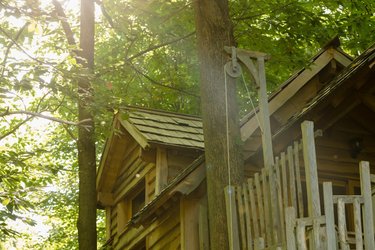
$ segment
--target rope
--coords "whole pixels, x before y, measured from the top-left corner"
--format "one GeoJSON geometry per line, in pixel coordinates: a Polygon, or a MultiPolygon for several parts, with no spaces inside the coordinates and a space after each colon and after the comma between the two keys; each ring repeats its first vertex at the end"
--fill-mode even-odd
{"type": "Polygon", "coordinates": [[[253,110],[254,113],[259,127],[262,135],[264,134],[263,131],[262,127],[260,123],[260,121],[253,102],[251,97],[250,92],[247,86],[247,83],[244,77],[244,75],[241,71],[241,74],[243,82],[244,85],[248,95],[248,99],[250,100],[253,110]]]}

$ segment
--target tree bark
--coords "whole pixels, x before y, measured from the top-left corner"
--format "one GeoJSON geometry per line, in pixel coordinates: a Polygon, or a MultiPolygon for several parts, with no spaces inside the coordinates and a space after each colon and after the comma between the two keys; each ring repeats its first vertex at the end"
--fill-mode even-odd
{"type": "Polygon", "coordinates": [[[80,36],[80,50],[78,60],[83,66],[86,72],[85,76],[80,78],[78,85],[78,93],[79,97],[78,104],[78,111],[79,121],[85,120],[89,120],[88,127],[79,126],[78,131],[78,153],[79,175],[79,210],[78,227],[79,249],[86,250],[97,250],[96,215],[96,164],[94,126],[94,118],[91,112],[92,100],[93,94],[90,79],[90,75],[92,75],[94,66],[94,31],[95,23],[94,0],[81,0],[81,13],[80,36]]]}
{"type": "Polygon", "coordinates": [[[229,249],[226,216],[224,189],[229,183],[230,178],[232,185],[242,183],[243,177],[243,161],[241,155],[241,143],[237,108],[235,80],[227,76],[225,78],[224,65],[228,61],[228,57],[224,52],[224,46],[231,46],[234,42],[229,14],[228,0],[197,0],[195,3],[196,25],[198,45],[198,50],[200,62],[200,77],[201,103],[205,144],[206,168],[208,200],[208,213],[210,233],[210,249],[229,249]],[[228,127],[227,125],[226,114],[228,114],[228,127]],[[228,107],[226,104],[226,95],[227,93],[228,107]],[[229,169],[228,166],[228,150],[229,152],[229,169]],[[225,89],[225,84],[227,84],[227,92],[225,89]],[[227,133],[229,140],[227,143],[227,133]]]}

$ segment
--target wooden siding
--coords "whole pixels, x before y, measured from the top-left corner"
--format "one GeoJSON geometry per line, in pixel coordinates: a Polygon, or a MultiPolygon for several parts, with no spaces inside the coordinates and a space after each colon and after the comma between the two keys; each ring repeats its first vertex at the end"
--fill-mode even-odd
{"type": "Polygon", "coordinates": [[[171,206],[169,211],[164,213],[158,218],[151,223],[146,226],[142,226],[137,227],[130,225],[118,236],[114,243],[114,249],[118,250],[125,249],[132,249],[138,245],[142,241],[146,240],[146,245],[147,249],[160,250],[172,250],[181,249],[179,206],[176,202],[176,205],[171,206]]]}
{"type": "Polygon", "coordinates": [[[155,196],[155,191],[156,177],[156,173],[155,168],[152,168],[146,175],[146,203],[152,201],[155,196]]]}
{"type": "Polygon", "coordinates": [[[117,210],[116,206],[109,208],[110,212],[110,218],[109,216],[110,221],[107,225],[111,226],[110,227],[110,237],[116,237],[117,235],[117,210]]]}

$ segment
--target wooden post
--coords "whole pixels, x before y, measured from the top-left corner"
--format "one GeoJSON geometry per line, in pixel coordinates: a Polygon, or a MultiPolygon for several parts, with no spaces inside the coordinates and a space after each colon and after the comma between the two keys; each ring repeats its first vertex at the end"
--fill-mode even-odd
{"type": "MultiPolygon", "coordinates": [[[[304,221],[299,221],[297,224],[296,232],[297,236],[297,242],[298,250],[307,250],[306,238],[305,231],[306,231],[305,228],[306,228],[305,223],[304,221]]],[[[315,248],[313,249],[315,250],[315,248]]]]}
{"type": "Polygon", "coordinates": [[[360,171],[361,189],[361,193],[364,199],[363,216],[364,226],[363,224],[364,230],[364,235],[365,249],[375,249],[374,237],[373,218],[372,206],[371,193],[371,186],[370,173],[369,162],[361,161],[360,164],[360,171]]]}
{"type": "Polygon", "coordinates": [[[336,250],[336,235],[335,231],[334,210],[333,200],[332,187],[332,183],[330,182],[324,182],[323,184],[324,204],[325,213],[326,225],[327,245],[327,250],[336,250]]]}
{"type": "Polygon", "coordinates": [[[294,154],[294,159],[296,174],[297,189],[298,207],[298,213],[299,217],[303,217],[304,215],[304,209],[303,198],[302,187],[300,171],[299,154],[299,145],[298,141],[295,141],[294,144],[293,152],[294,154]]]}
{"type": "Polygon", "coordinates": [[[156,151],[156,178],[155,191],[155,195],[158,195],[166,185],[167,184],[168,174],[167,152],[165,148],[158,147],[156,151]]]}
{"type": "MultiPolygon", "coordinates": [[[[309,121],[305,121],[301,124],[302,136],[302,144],[304,160],[305,167],[306,185],[307,194],[308,212],[309,217],[317,218],[321,215],[320,201],[318,179],[317,168],[314,133],[314,128],[313,122],[309,121]]],[[[310,241],[310,249],[316,249],[317,246],[314,245],[314,241],[310,241]]],[[[313,232],[313,235],[319,233],[317,232],[313,232]]],[[[315,231],[314,227],[312,231],[315,231]]]]}
{"type": "Polygon", "coordinates": [[[239,239],[238,224],[236,208],[235,195],[235,188],[232,186],[227,186],[225,189],[225,197],[227,216],[227,224],[229,240],[229,249],[232,250],[240,250],[239,239]]]}
{"type": "Polygon", "coordinates": [[[295,174],[295,170],[293,156],[293,151],[292,146],[288,146],[287,151],[287,155],[289,171],[289,180],[290,194],[291,204],[298,212],[297,203],[296,187],[295,174]]]}
{"type": "Polygon", "coordinates": [[[244,215],[245,210],[245,206],[243,200],[242,194],[242,190],[241,186],[237,186],[236,188],[235,186],[236,191],[237,201],[237,210],[239,218],[240,231],[241,245],[241,249],[246,249],[246,243],[245,224],[245,213],[244,215]]]}
{"type": "Polygon", "coordinates": [[[286,233],[287,245],[287,249],[290,250],[296,250],[296,245],[295,232],[294,227],[295,229],[295,221],[296,217],[295,210],[293,207],[287,207],[285,211],[286,233]]]}
{"type": "MultiPolygon", "coordinates": [[[[270,209],[270,214],[272,218],[272,226],[267,224],[272,233],[272,240],[274,244],[278,243],[279,239],[278,232],[280,228],[280,218],[278,209],[277,205],[277,197],[275,181],[274,172],[272,169],[274,165],[273,149],[272,144],[272,138],[270,124],[269,112],[267,90],[266,83],[265,70],[265,66],[264,64],[265,60],[264,56],[257,56],[258,72],[258,90],[259,106],[260,120],[262,131],[262,143],[263,151],[264,165],[268,172],[270,188],[269,197],[272,201],[270,209]],[[277,229],[274,231],[272,230],[277,229]]],[[[268,236],[266,240],[271,240],[268,236]]]]}
{"type": "Polygon", "coordinates": [[[305,121],[301,124],[302,134],[303,152],[305,167],[306,182],[308,203],[308,211],[309,217],[317,217],[321,215],[318,180],[316,156],[314,135],[313,122],[309,121],[305,121]]]}
{"type": "Polygon", "coordinates": [[[264,57],[257,57],[258,67],[258,80],[259,78],[258,87],[259,109],[260,116],[260,120],[262,131],[262,142],[263,150],[264,164],[267,169],[274,164],[273,152],[272,143],[272,139],[270,125],[268,101],[265,73],[264,62],[264,57]]]}
{"type": "Polygon", "coordinates": [[[275,160],[275,171],[276,171],[275,175],[276,181],[276,185],[278,200],[278,209],[280,217],[281,234],[281,238],[284,243],[286,241],[285,226],[285,222],[286,224],[284,217],[285,216],[284,211],[282,195],[281,177],[280,172],[280,164],[279,157],[276,157],[275,160]]]}
{"type": "Polygon", "coordinates": [[[281,173],[282,183],[283,195],[283,199],[284,209],[289,206],[288,189],[287,190],[288,185],[287,176],[286,167],[286,163],[285,152],[282,152],[281,155],[281,173]]]}
{"type": "Polygon", "coordinates": [[[265,230],[266,232],[265,225],[265,214],[263,204],[263,199],[265,199],[264,195],[262,195],[262,191],[260,183],[259,173],[256,173],[254,176],[255,183],[256,187],[256,195],[258,204],[259,212],[260,232],[261,233],[257,234],[258,230],[257,221],[255,221],[254,226],[255,233],[254,238],[262,237],[264,238],[266,237],[265,230]]]}
{"type": "Polygon", "coordinates": [[[248,189],[246,183],[243,183],[242,187],[243,191],[245,208],[246,229],[247,247],[248,250],[252,250],[252,243],[251,226],[251,213],[249,203],[250,194],[248,193],[248,189]]]}
{"type": "Polygon", "coordinates": [[[198,249],[199,247],[199,231],[197,233],[197,229],[199,230],[199,199],[192,197],[188,196],[184,196],[180,201],[180,223],[181,245],[181,250],[198,249]]]}
{"type": "Polygon", "coordinates": [[[348,243],[346,235],[347,235],[346,224],[345,204],[343,200],[339,198],[337,202],[338,223],[338,229],[340,246],[342,250],[349,250],[349,243],[348,243]]]}
{"type": "Polygon", "coordinates": [[[362,228],[361,214],[361,210],[360,203],[358,199],[355,199],[354,202],[353,206],[354,210],[354,217],[355,231],[356,249],[357,250],[363,250],[362,228]]]}

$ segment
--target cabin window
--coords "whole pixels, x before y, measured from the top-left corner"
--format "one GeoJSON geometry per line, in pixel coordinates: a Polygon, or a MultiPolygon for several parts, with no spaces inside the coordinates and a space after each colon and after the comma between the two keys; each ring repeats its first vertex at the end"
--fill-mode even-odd
{"type": "Polygon", "coordinates": [[[128,196],[126,196],[124,200],[120,201],[117,205],[117,221],[118,231],[121,232],[125,227],[128,221],[138,212],[145,206],[145,179],[141,179],[136,186],[129,192],[128,196]]]}
{"type": "Polygon", "coordinates": [[[130,249],[133,250],[144,250],[148,249],[146,247],[146,241],[144,238],[142,241],[137,244],[137,245],[130,249]]]}
{"type": "Polygon", "coordinates": [[[133,216],[142,209],[145,205],[145,185],[143,180],[141,184],[143,184],[141,188],[138,191],[137,189],[138,193],[135,196],[131,201],[131,206],[132,216],[133,216]]]}

